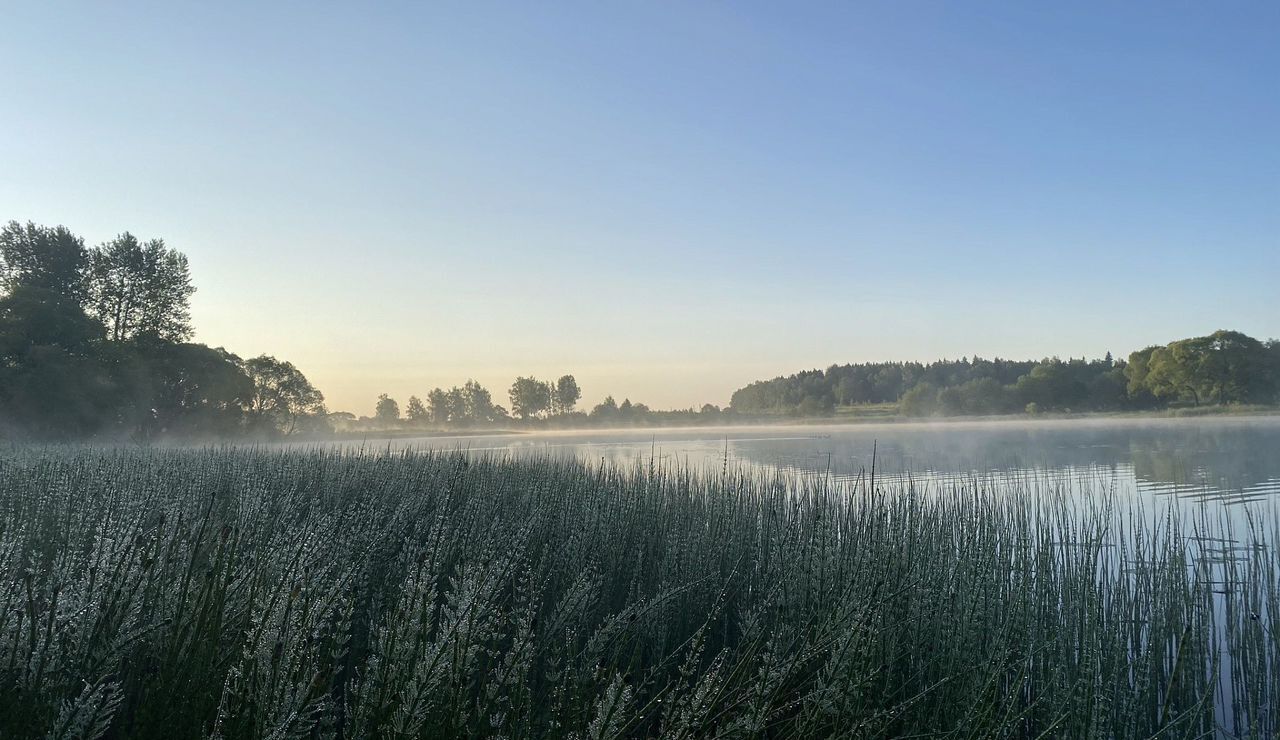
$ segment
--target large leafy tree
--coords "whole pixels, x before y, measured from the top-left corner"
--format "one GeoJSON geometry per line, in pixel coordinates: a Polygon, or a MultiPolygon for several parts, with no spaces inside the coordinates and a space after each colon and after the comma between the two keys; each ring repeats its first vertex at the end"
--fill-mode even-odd
{"type": "Polygon", "coordinates": [[[474,380],[469,379],[462,388],[462,393],[466,416],[469,421],[476,423],[488,423],[496,420],[496,409],[490,391],[474,380]]]}
{"type": "Polygon", "coordinates": [[[1204,399],[1205,387],[1195,372],[1196,360],[1191,356],[1195,351],[1192,345],[1175,342],[1168,346],[1156,348],[1148,357],[1144,384],[1145,388],[1158,398],[1168,400],[1189,399],[1198,407],[1204,399]]]}
{"type": "Polygon", "coordinates": [[[248,408],[253,402],[255,387],[239,358],[223,349],[198,344],[170,343],[144,339],[135,344],[135,409],[139,412],[133,428],[144,437],[159,434],[200,435],[230,435],[239,431],[248,408]]]}
{"type": "Polygon", "coordinates": [[[442,425],[448,422],[450,418],[450,401],[448,392],[440,388],[434,388],[428,393],[427,400],[427,406],[429,419],[432,423],[442,425]]]}
{"type": "Polygon", "coordinates": [[[1273,374],[1268,350],[1262,342],[1237,331],[1220,330],[1208,336],[1193,341],[1199,342],[1202,360],[1200,369],[1207,377],[1207,384],[1213,398],[1220,404],[1234,402],[1263,402],[1271,400],[1274,393],[1276,379],[1273,374]]]}
{"type": "Polygon", "coordinates": [[[565,374],[556,381],[553,392],[552,399],[555,412],[561,414],[571,413],[581,397],[581,390],[573,375],[565,374]]]}
{"type": "Polygon", "coordinates": [[[90,310],[107,328],[109,338],[116,342],[145,335],[172,342],[181,342],[191,335],[189,300],[195,289],[191,282],[188,260],[182,253],[168,247],[159,238],[142,243],[132,234],[126,232],[94,250],[89,255],[88,287],[90,310]]]}
{"type": "Polygon", "coordinates": [[[518,377],[508,391],[513,413],[522,419],[528,419],[536,416],[549,408],[551,400],[550,385],[530,377],[518,377]]]}
{"type": "Polygon", "coordinates": [[[104,332],[101,323],[86,315],[81,308],[57,292],[44,288],[21,286],[0,300],[0,363],[15,363],[30,347],[43,345],[58,346],[78,355],[91,353],[93,341],[103,338],[104,332]]]}
{"type": "Polygon", "coordinates": [[[424,421],[428,418],[428,412],[426,407],[423,403],[420,398],[416,396],[410,396],[406,404],[405,415],[408,420],[414,423],[420,423],[424,421]]]}
{"type": "Polygon", "coordinates": [[[400,408],[398,402],[386,393],[379,395],[376,405],[375,412],[375,417],[379,422],[388,423],[398,422],[400,418],[400,408]]]}
{"type": "Polygon", "coordinates": [[[23,286],[50,290],[77,305],[83,304],[86,296],[85,274],[88,266],[88,253],[81,238],[62,226],[46,227],[29,222],[23,225],[16,221],[11,221],[0,230],[0,289],[9,294],[23,286]]]}
{"type": "Polygon", "coordinates": [[[53,290],[23,285],[0,299],[0,432],[49,439],[70,439],[94,434],[111,420],[111,405],[117,401],[109,373],[95,351],[103,332],[101,325],[87,316],[79,306],[53,290]]]}
{"type": "Polygon", "coordinates": [[[290,362],[278,360],[273,356],[264,355],[244,361],[244,369],[253,383],[253,393],[249,412],[256,418],[286,435],[295,433],[305,428],[308,417],[321,417],[326,413],[323,394],[290,362]]]}
{"type": "Polygon", "coordinates": [[[1239,332],[1222,330],[1209,335],[1175,341],[1166,346],[1149,348],[1131,356],[1127,370],[1130,392],[1145,390],[1160,398],[1189,400],[1197,406],[1203,403],[1264,402],[1274,399],[1276,384],[1275,370],[1266,345],[1239,332]]]}

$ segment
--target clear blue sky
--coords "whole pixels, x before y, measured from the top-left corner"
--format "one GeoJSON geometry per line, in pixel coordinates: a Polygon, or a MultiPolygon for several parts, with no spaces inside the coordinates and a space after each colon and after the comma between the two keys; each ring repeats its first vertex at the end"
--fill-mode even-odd
{"type": "Polygon", "coordinates": [[[0,218],[66,224],[95,244],[124,230],[165,240],[190,256],[198,289],[193,305],[198,340],[248,356],[266,352],[294,361],[327,393],[331,408],[368,413],[380,391],[401,399],[475,376],[501,399],[516,374],[576,373],[589,404],[609,392],[660,407],[718,402],[746,381],[838,362],[980,356],[1102,355],[1229,327],[1267,338],[1280,332],[1280,2],[1162,2],[1152,3],[313,3],[14,3],[6,9],[0,56],[0,218]]]}

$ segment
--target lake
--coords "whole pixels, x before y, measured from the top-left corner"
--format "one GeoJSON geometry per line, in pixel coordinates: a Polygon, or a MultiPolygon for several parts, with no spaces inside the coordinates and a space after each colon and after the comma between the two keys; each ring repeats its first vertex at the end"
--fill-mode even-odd
{"type": "Polygon", "coordinates": [[[381,441],[370,438],[366,447],[458,449],[512,455],[549,454],[627,465],[683,466],[708,471],[745,467],[766,471],[780,470],[799,475],[820,475],[847,482],[870,471],[874,454],[877,479],[888,484],[910,478],[918,487],[940,489],[957,480],[1059,480],[1105,487],[1119,493],[1159,499],[1236,505],[1272,499],[1280,493],[1280,417],[1264,417],[955,422],[564,431],[381,441]]]}

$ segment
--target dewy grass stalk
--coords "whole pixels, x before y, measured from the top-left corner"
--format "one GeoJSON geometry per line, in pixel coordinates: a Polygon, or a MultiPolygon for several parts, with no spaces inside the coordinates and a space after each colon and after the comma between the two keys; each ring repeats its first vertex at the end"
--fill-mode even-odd
{"type": "Polygon", "coordinates": [[[1280,731],[1277,530],[1275,509],[1257,507],[1241,532],[1208,518],[1116,506],[1107,490],[1072,490],[1035,479],[993,488],[976,479],[945,490],[917,490],[910,482],[842,487],[821,479],[643,466],[626,469],[554,459],[505,459],[453,453],[376,454],[222,449],[127,451],[19,449],[0,461],[0,736],[185,738],[382,737],[616,738],[621,737],[1194,737],[1217,732],[1268,738],[1280,731]]]}

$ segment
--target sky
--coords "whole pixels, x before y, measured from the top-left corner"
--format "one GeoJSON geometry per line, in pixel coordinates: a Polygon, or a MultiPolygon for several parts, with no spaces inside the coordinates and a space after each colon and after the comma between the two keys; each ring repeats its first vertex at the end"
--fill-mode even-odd
{"type": "Polygon", "coordinates": [[[127,230],[143,238],[159,237],[189,256],[197,291],[191,303],[197,340],[247,357],[265,353],[294,362],[326,395],[330,409],[370,414],[379,392],[404,400],[475,377],[502,400],[516,375],[576,375],[588,406],[609,394],[663,408],[728,402],[732,390],[754,380],[837,363],[970,357],[1102,356],[1230,327],[1264,339],[1280,332],[1280,2],[968,3],[906,1],[858,2],[6,3],[0,62],[0,219],[66,225],[95,245],[127,230]]]}

